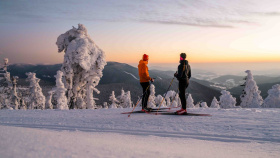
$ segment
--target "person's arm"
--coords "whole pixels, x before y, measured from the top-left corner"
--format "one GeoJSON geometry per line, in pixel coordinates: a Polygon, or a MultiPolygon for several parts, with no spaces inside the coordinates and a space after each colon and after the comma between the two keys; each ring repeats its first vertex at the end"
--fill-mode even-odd
{"type": "Polygon", "coordinates": [[[178,67],[178,72],[176,76],[177,79],[180,79],[182,76],[182,68],[181,63],[178,67]]]}
{"type": "Polygon", "coordinates": [[[192,78],[191,77],[191,69],[190,65],[188,65],[189,69],[188,75],[188,79],[192,78]]]}

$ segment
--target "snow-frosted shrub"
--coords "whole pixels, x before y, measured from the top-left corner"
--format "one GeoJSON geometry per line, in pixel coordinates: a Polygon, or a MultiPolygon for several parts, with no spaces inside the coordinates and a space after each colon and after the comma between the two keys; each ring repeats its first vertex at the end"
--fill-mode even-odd
{"type": "Polygon", "coordinates": [[[152,83],[150,86],[150,93],[147,104],[147,107],[153,108],[156,107],[155,97],[156,99],[155,94],[155,87],[152,83]]]}
{"type": "Polygon", "coordinates": [[[223,108],[234,108],[236,104],[236,98],[232,97],[232,95],[230,94],[231,93],[225,90],[223,90],[221,91],[222,95],[220,97],[220,107],[223,108]]]}
{"type": "Polygon", "coordinates": [[[262,107],[267,108],[280,108],[280,84],[275,84],[277,85],[273,85],[272,88],[273,89],[268,90],[268,95],[266,99],[265,97],[264,103],[262,107]]]}
{"type": "Polygon", "coordinates": [[[210,108],[220,108],[220,106],[218,100],[217,101],[216,97],[214,97],[211,103],[210,108]]]}
{"type": "Polygon", "coordinates": [[[202,108],[208,108],[207,103],[206,102],[202,102],[201,105],[202,108]]]}
{"type": "Polygon", "coordinates": [[[109,100],[111,103],[109,107],[110,108],[117,108],[118,106],[118,104],[116,103],[120,102],[116,99],[115,94],[115,93],[113,90],[112,93],[110,97],[109,96],[109,100]]]}
{"type": "Polygon", "coordinates": [[[29,88],[29,96],[30,102],[28,108],[29,109],[44,109],[45,107],[45,97],[42,92],[42,89],[39,84],[40,79],[36,78],[36,73],[32,73],[30,72],[25,74],[28,76],[26,80],[30,83],[29,88]]]}
{"type": "Polygon", "coordinates": [[[161,107],[166,107],[166,102],[164,98],[160,95],[157,95],[157,97],[155,99],[156,106],[157,105],[161,107]],[[161,105],[160,106],[160,104],[161,104],[161,105]]]}
{"type": "Polygon", "coordinates": [[[194,101],[191,94],[189,94],[187,100],[187,108],[194,108],[195,106],[194,105],[194,101]]]}
{"type": "Polygon", "coordinates": [[[245,87],[243,91],[243,94],[240,96],[241,102],[240,106],[244,108],[259,108],[263,103],[263,99],[260,94],[262,92],[260,91],[259,91],[258,87],[255,81],[254,80],[253,76],[250,70],[248,70],[244,72],[248,73],[247,74],[245,85],[245,87]]]}
{"type": "Polygon", "coordinates": [[[59,52],[65,51],[64,60],[61,70],[65,76],[64,82],[66,90],[67,88],[66,94],[68,98],[69,107],[72,109],[75,108],[85,108],[83,107],[91,108],[95,107],[95,103],[93,95],[93,91],[100,93],[95,87],[99,84],[100,79],[103,75],[102,72],[106,63],[105,58],[105,54],[94,42],[87,33],[87,30],[84,25],[78,23],[78,28],[74,27],[65,33],[60,35],[57,39],[56,44],[59,52]]]}

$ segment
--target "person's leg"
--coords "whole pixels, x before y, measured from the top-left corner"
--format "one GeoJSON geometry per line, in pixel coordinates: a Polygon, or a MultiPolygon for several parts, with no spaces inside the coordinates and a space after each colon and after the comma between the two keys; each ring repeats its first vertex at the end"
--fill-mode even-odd
{"type": "Polygon", "coordinates": [[[180,80],[179,83],[179,96],[181,101],[182,107],[182,109],[186,109],[186,99],[185,95],[186,85],[187,87],[186,81],[182,80],[180,80]]]}
{"type": "Polygon", "coordinates": [[[147,106],[147,104],[148,98],[150,94],[149,82],[143,82],[145,83],[141,83],[142,89],[143,89],[142,104],[142,108],[148,107],[147,106]]]}

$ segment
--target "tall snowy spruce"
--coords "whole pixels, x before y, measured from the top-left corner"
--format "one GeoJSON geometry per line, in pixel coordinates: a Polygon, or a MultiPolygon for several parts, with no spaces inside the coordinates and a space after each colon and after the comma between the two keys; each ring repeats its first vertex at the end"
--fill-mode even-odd
{"type": "Polygon", "coordinates": [[[280,108],[280,84],[275,84],[277,85],[273,85],[272,88],[273,89],[268,90],[268,95],[266,99],[265,99],[262,107],[267,108],[280,108]]]}
{"type": "Polygon", "coordinates": [[[216,97],[214,97],[211,103],[210,108],[220,108],[220,106],[218,100],[217,101],[216,97]]]}
{"type": "Polygon", "coordinates": [[[247,74],[246,80],[244,84],[245,87],[243,91],[241,97],[240,95],[241,102],[240,106],[244,108],[259,108],[263,103],[263,99],[260,94],[262,92],[260,91],[259,91],[258,87],[255,81],[254,80],[253,76],[250,70],[245,71],[247,74]]]}
{"type": "Polygon", "coordinates": [[[105,54],[94,42],[87,33],[87,30],[84,25],[78,23],[78,28],[74,27],[65,33],[60,35],[57,39],[56,43],[58,47],[59,52],[65,51],[64,60],[61,70],[64,74],[64,82],[66,90],[67,101],[70,109],[79,108],[90,108],[95,107],[95,99],[93,96],[93,91],[100,93],[95,87],[99,84],[100,79],[103,75],[102,72],[106,63],[105,58],[105,54]]]}
{"type": "Polygon", "coordinates": [[[30,94],[29,98],[30,102],[29,101],[28,109],[45,109],[45,97],[42,92],[42,89],[39,84],[40,78],[39,80],[36,76],[36,73],[32,73],[30,72],[25,74],[28,76],[26,80],[30,83],[29,88],[29,94],[30,94]]]}
{"type": "Polygon", "coordinates": [[[223,90],[221,91],[222,95],[220,97],[220,107],[223,108],[234,108],[236,105],[236,98],[232,97],[232,96],[229,91],[223,90]]]}

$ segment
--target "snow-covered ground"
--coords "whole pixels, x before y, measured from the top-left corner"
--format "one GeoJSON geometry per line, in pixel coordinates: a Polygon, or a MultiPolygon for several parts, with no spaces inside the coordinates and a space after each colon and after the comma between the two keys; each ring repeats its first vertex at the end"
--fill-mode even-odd
{"type": "Polygon", "coordinates": [[[280,109],[208,109],[189,109],[189,112],[204,113],[212,114],[212,117],[160,115],[132,114],[130,118],[125,115],[119,113],[132,110],[130,109],[67,110],[0,110],[0,157],[110,157],[198,157],[211,157],[215,158],[220,157],[246,157],[259,158],[268,157],[280,157],[280,109]]]}

